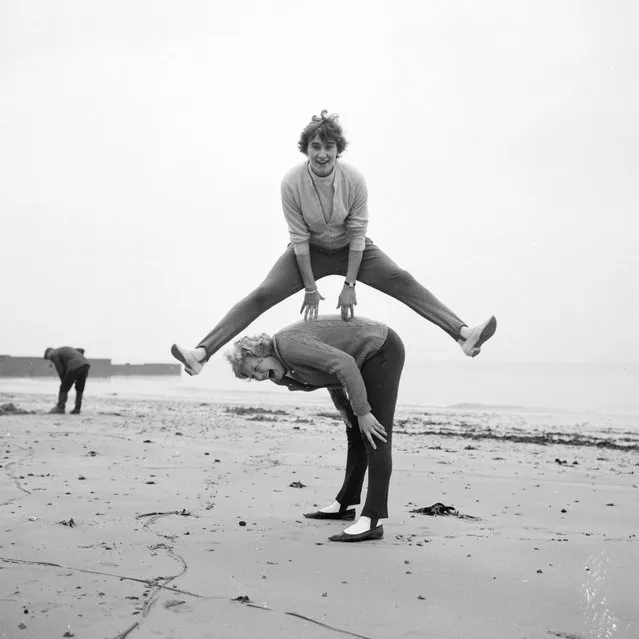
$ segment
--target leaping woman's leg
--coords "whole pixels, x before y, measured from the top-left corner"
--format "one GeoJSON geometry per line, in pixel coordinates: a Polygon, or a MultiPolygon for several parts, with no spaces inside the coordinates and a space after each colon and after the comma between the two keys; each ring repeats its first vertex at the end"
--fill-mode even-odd
{"type": "Polygon", "coordinates": [[[216,325],[198,344],[195,349],[186,349],[174,344],[170,352],[185,365],[186,372],[192,375],[199,373],[208,359],[263,313],[275,305],[303,288],[303,284],[298,269],[293,249],[290,245],[276,262],[262,282],[251,293],[234,305],[216,325]]]}
{"type": "MultiPolygon", "coordinates": [[[[234,306],[198,344],[194,349],[186,349],[175,344],[171,348],[172,355],[185,365],[186,372],[191,375],[197,375],[211,356],[237,335],[263,313],[280,302],[303,289],[303,284],[299,271],[293,248],[290,244],[271,269],[260,285],[234,306]]],[[[330,256],[311,251],[312,267],[316,281],[332,273],[333,268],[330,256]]]]}
{"type": "Polygon", "coordinates": [[[377,246],[372,243],[367,243],[358,275],[358,280],[401,301],[423,317],[441,328],[460,344],[465,354],[472,357],[478,354],[483,343],[493,336],[496,329],[496,318],[492,316],[480,325],[470,327],[420,283],[407,271],[401,268],[377,246]]]}

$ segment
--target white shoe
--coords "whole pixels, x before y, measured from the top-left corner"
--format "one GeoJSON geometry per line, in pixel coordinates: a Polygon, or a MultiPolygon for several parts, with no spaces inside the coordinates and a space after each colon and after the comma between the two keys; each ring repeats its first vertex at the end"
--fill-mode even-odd
{"type": "Polygon", "coordinates": [[[197,360],[195,354],[195,350],[184,349],[176,344],[173,344],[171,348],[171,354],[184,365],[185,371],[188,374],[192,376],[199,374],[202,370],[204,366],[204,362],[197,360]]]}
{"type": "Polygon", "coordinates": [[[479,354],[482,345],[495,334],[497,323],[495,316],[491,316],[488,320],[483,323],[471,328],[468,337],[464,340],[462,339],[458,340],[464,353],[470,357],[474,357],[479,354]]]}

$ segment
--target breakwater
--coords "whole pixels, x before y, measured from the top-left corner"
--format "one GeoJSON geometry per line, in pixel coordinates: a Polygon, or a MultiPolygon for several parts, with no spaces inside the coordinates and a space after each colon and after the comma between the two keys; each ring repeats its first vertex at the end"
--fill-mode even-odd
{"type": "MultiPolygon", "coordinates": [[[[181,375],[181,366],[177,364],[158,363],[124,364],[114,364],[109,358],[87,358],[91,366],[91,376],[94,377],[166,375],[177,376],[181,375]]],[[[57,377],[57,372],[52,364],[41,356],[25,357],[16,357],[0,354],[0,377],[10,378],[41,377],[57,377]]]]}

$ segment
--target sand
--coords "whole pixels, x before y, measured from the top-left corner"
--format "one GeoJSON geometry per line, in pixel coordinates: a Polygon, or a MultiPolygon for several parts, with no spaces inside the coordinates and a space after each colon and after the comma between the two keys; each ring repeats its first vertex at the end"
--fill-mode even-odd
{"type": "MultiPolygon", "coordinates": [[[[639,516],[639,452],[592,445],[561,445],[492,439],[468,439],[455,434],[395,435],[389,521],[384,522],[385,539],[358,544],[336,544],[327,539],[345,525],[303,519],[302,513],[330,503],[341,483],[345,453],[344,427],[334,414],[306,405],[302,393],[298,407],[263,407],[191,402],[87,398],[82,416],[45,414],[55,397],[4,394],[0,398],[29,413],[0,415],[0,639],[74,637],[85,639],[146,638],[307,638],[356,637],[469,639],[628,638],[639,636],[639,549],[637,539],[639,516]],[[453,506],[460,516],[430,516],[409,511],[437,503],[453,506]]],[[[415,421],[420,417],[400,409],[398,417],[415,421]]]]}

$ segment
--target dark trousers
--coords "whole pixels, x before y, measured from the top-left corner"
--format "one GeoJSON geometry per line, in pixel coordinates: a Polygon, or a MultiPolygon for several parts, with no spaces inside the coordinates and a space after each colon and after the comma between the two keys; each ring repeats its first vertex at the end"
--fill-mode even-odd
{"type": "Polygon", "coordinates": [[[61,396],[64,396],[66,402],[66,397],[70,389],[75,385],[76,397],[81,396],[83,394],[90,367],[88,363],[76,369],[67,372],[62,379],[59,391],[61,396]]]}
{"type": "MultiPolygon", "coordinates": [[[[409,273],[398,266],[380,249],[367,238],[357,279],[361,282],[389,295],[402,302],[423,317],[441,328],[456,341],[460,336],[460,328],[466,324],[424,287],[409,273]]],[[[197,345],[206,349],[207,359],[270,308],[304,288],[292,245],[289,245],[267,275],[263,282],[246,297],[235,305],[211,331],[197,345]]],[[[349,251],[348,247],[332,252],[325,251],[311,245],[310,250],[311,265],[316,280],[331,275],[346,275],[349,251]]]]}
{"type": "Polygon", "coordinates": [[[387,435],[387,443],[374,438],[376,449],[373,449],[368,440],[359,429],[357,419],[349,406],[347,410],[351,428],[346,428],[348,444],[345,478],[342,486],[335,500],[344,506],[359,504],[365,474],[368,467],[368,487],[366,501],[360,515],[376,519],[388,518],[387,506],[390,480],[392,469],[392,428],[400,379],[404,363],[405,353],[402,341],[393,330],[389,329],[387,340],[381,349],[370,359],[365,362],[361,371],[372,413],[380,424],[384,425],[387,435]]]}

